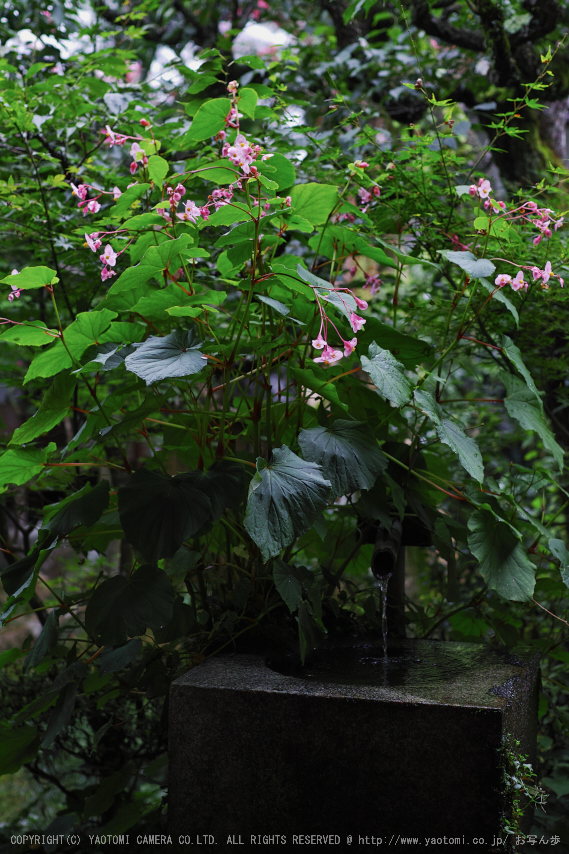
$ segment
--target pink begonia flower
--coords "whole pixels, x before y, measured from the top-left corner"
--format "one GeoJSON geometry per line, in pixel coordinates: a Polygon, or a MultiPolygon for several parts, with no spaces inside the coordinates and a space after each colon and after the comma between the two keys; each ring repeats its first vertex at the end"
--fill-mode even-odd
{"type": "Polygon", "coordinates": [[[355,337],[349,341],[343,341],[344,350],[344,354],[347,358],[353,351],[357,345],[357,338],[355,337]]]}
{"type": "Polygon", "coordinates": [[[88,189],[87,185],[81,184],[77,186],[71,182],[70,185],[72,190],[72,194],[75,195],[82,200],[86,199],[88,193],[88,189]]]}
{"type": "Polygon", "coordinates": [[[500,212],[505,210],[506,206],[504,202],[502,201],[497,202],[491,199],[490,203],[495,214],[496,213],[500,213],[500,212]]]}
{"type": "Polygon", "coordinates": [[[238,88],[239,84],[236,80],[230,82],[227,86],[227,91],[234,95],[237,93],[238,88]]]}
{"type": "Polygon", "coordinates": [[[527,291],[527,284],[524,280],[524,274],[522,270],[520,270],[515,277],[510,283],[512,289],[515,291],[521,290],[524,286],[527,291]]]}
{"type": "Polygon", "coordinates": [[[117,259],[117,254],[110,245],[106,245],[104,252],[100,257],[101,262],[105,265],[110,265],[108,266],[114,267],[116,263],[117,259]]]}
{"type": "Polygon", "coordinates": [[[379,198],[381,194],[381,190],[380,189],[377,185],[373,187],[373,195],[379,198]]]}
{"type": "Polygon", "coordinates": [[[138,167],[138,163],[134,160],[133,160],[130,165],[129,169],[131,174],[134,175],[138,167]]]}
{"type": "Polygon", "coordinates": [[[351,312],[349,318],[350,324],[354,332],[356,333],[366,324],[366,319],[360,317],[353,312],[351,312]]]}
{"type": "Polygon", "coordinates": [[[266,202],[264,206],[264,211],[269,211],[270,209],[270,203],[266,202]]]}
{"type": "Polygon", "coordinates": [[[477,190],[479,197],[483,199],[487,199],[492,191],[490,182],[486,179],[481,181],[477,190]]]}
{"type": "Polygon", "coordinates": [[[468,192],[471,197],[476,197],[478,193],[478,189],[476,185],[472,184],[469,188],[468,192]]]}
{"type": "Polygon", "coordinates": [[[131,156],[134,160],[140,160],[144,156],[144,152],[141,148],[138,142],[133,142],[129,152],[131,156]]]}
{"type": "Polygon", "coordinates": [[[321,356],[313,359],[314,362],[321,363],[328,365],[333,364],[343,358],[343,354],[342,351],[333,349],[327,345],[323,349],[321,356]]]}
{"type": "Polygon", "coordinates": [[[102,130],[101,133],[104,133],[106,138],[105,141],[108,144],[112,146],[115,143],[116,139],[114,131],[113,132],[108,124],[103,132],[102,130]]]}
{"type": "Polygon", "coordinates": [[[96,213],[100,210],[101,206],[99,202],[95,199],[89,201],[83,209],[83,215],[86,215],[88,213],[96,213]]]}
{"type": "Polygon", "coordinates": [[[564,285],[564,279],[562,277],[558,276],[558,280],[561,287],[562,289],[564,285]]]}
{"type": "Polygon", "coordinates": [[[554,228],[556,232],[558,229],[558,228],[562,226],[564,221],[564,217],[561,217],[555,224],[554,228]]]}
{"type": "Polygon", "coordinates": [[[143,127],[148,128],[152,127],[151,126],[150,122],[147,119],[143,118],[140,121],[140,123],[143,127]]]}
{"type": "Polygon", "coordinates": [[[201,215],[200,207],[199,209],[193,201],[189,200],[185,203],[185,208],[183,212],[177,214],[178,218],[185,221],[189,221],[195,224],[197,220],[201,215]]]}
{"type": "Polygon", "coordinates": [[[88,247],[91,251],[95,252],[99,249],[103,242],[98,238],[98,232],[90,234],[85,233],[85,240],[88,247]]]}
{"type": "MultiPolygon", "coordinates": [[[[368,303],[364,300],[358,298],[358,297],[354,296],[354,299],[358,308],[361,310],[366,310],[368,307],[368,303]]],[[[355,268],[352,268],[351,272],[355,268]]]]}
{"type": "Polygon", "coordinates": [[[285,203],[286,207],[290,208],[292,205],[292,199],[290,195],[285,198],[285,203]]]}
{"type": "Polygon", "coordinates": [[[361,168],[365,168],[369,167],[369,163],[365,161],[360,160],[356,160],[354,164],[357,167],[361,168]]]}
{"type": "Polygon", "coordinates": [[[366,280],[363,286],[365,288],[370,288],[370,293],[372,296],[379,292],[381,284],[381,279],[376,275],[371,276],[366,276],[366,280]]]}
{"type": "Polygon", "coordinates": [[[543,235],[541,234],[537,236],[532,241],[535,246],[539,245],[543,237],[543,235]]]}
{"type": "Polygon", "coordinates": [[[203,206],[201,207],[200,208],[200,213],[204,221],[207,222],[209,218],[210,214],[209,208],[207,206],[203,206]]]}
{"type": "Polygon", "coordinates": [[[104,266],[101,273],[101,277],[102,281],[104,281],[111,277],[116,275],[116,272],[108,267],[104,266]]]}
{"type": "Polygon", "coordinates": [[[525,203],[526,207],[531,211],[534,212],[538,210],[538,205],[534,202],[529,202],[525,203]]]}
{"type": "Polygon", "coordinates": [[[364,188],[360,187],[358,190],[358,196],[359,194],[361,204],[366,205],[370,203],[372,199],[372,196],[371,192],[364,188]]]}
{"type": "Polygon", "coordinates": [[[495,281],[495,285],[502,287],[506,284],[510,283],[512,280],[510,275],[506,274],[500,274],[496,277],[495,281]]]}
{"type": "Polygon", "coordinates": [[[259,9],[262,9],[266,10],[270,9],[270,4],[264,0],[257,0],[257,5],[259,9]]]}
{"type": "Polygon", "coordinates": [[[552,271],[551,262],[547,260],[542,276],[544,284],[546,284],[549,280],[550,276],[552,275],[552,271]]]}
{"type": "Polygon", "coordinates": [[[126,83],[132,84],[136,84],[140,81],[142,74],[143,66],[141,61],[135,61],[130,63],[129,67],[129,71],[127,72],[125,77],[126,83]]]}
{"type": "Polygon", "coordinates": [[[122,193],[119,188],[116,185],[113,189],[113,199],[116,201],[121,197],[122,193]]]}
{"type": "MultiPolygon", "coordinates": [[[[11,284],[12,291],[8,296],[8,301],[12,302],[15,298],[19,299],[22,290],[11,284]]],[[[13,270],[12,275],[18,274],[18,270],[13,270]]]]}
{"type": "Polygon", "coordinates": [[[534,281],[539,279],[542,277],[543,273],[539,267],[535,266],[531,268],[532,275],[534,281]]]}
{"type": "Polygon", "coordinates": [[[233,162],[242,167],[244,174],[250,174],[251,170],[250,166],[253,162],[255,153],[254,150],[247,141],[243,134],[238,134],[233,145],[228,147],[226,156],[233,162]]]}
{"type": "Polygon", "coordinates": [[[319,350],[323,349],[326,345],[326,342],[322,335],[320,331],[316,339],[313,339],[312,344],[314,348],[319,350]]]}

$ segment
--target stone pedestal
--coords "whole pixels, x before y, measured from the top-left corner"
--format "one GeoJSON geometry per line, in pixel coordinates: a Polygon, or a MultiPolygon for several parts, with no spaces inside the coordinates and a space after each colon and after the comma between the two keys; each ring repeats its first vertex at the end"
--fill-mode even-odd
{"type": "Polygon", "coordinates": [[[248,852],[264,835],[286,837],[277,844],[292,851],[293,836],[331,836],[319,850],[346,850],[347,838],[381,837],[380,847],[398,846],[397,837],[419,837],[417,844],[403,843],[406,851],[428,851],[425,839],[434,839],[431,848],[438,851],[492,851],[510,805],[503,789],[504,738],[520,741],[519,753],[535,758],[539,669],[537,656],[525,648],[507,650],[472,644],[444,644],[435,641],[405,640],[395,651],[395,658],[408,658],[408,666],[382,662],[382,648],[363,644],[349,651],[317,653],[314,667],[303,670],[294,661],[284,660],[267,664],[263,658],[249,655],[219,656],[185,674],[171,685],[170,705],[169,823],[173,836],[213,836],[218,852],[240,837],[248,852]]]}

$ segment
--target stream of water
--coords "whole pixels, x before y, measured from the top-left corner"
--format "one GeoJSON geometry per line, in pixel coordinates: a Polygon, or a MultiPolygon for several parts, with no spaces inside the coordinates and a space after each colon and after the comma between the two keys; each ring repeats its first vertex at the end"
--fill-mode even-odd
{"type": "Polygon", "coordinates": [[[390,573],[386,575],[377,577],[377,584],[379,592],[380,606],[382,626],[383,650],[384,658],[387,658],[387,592],[388,584],[392,574],[390,573]]]}

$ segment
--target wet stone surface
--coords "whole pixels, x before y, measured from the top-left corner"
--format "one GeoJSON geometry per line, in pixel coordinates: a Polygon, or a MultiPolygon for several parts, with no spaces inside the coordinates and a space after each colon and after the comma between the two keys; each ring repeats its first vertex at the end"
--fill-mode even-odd
{"type": "Polygon", "coordinates": [[[391,834],[419,835],[423,838],[465,836],[463,851],[470,837],[486,840],[471,850],[493,851],[492,840],[499,836],[507,803],[502,792],[501,747],[506,734],[519,740],[521,753],[534,757],[537,725],[538,658],[524,647],[509,650],[481,645],[407,640],[390,644],[386,659],[381,644],[338,645],[315,653],[303,668],[294,656],[266,662],[261,656],[219,656],[185,674],[172,685],[170,697],[170,821],[174,833],[240,834],[245,842],[251,834],[283,834],[326,833],[383,836],[386,845],[391,834]]]}

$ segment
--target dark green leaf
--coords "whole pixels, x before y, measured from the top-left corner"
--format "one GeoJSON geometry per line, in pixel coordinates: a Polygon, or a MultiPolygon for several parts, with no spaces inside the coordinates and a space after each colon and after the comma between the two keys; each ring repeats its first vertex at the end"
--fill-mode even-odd
{"type": "Polygon", "coordinates": [[[41,529],[48,530],[58,537],[65,537],[78,526],[83,525],[90,527],[98,521],[108,506],[110,485],[108,481],[101,481],[94,487],[88,484],[63,502],[63,506],[58,510],[59,505],[55,505],[41,529]]]}
{"type": "Polygon", "coordinates": [[[331,486],[330,482],[323,477],[319,466],[303,460],[284,445],[279,449],[274,449],[270,465],[261,466],[264,461],[258,461],[256,474],[251,482],[244,525],[250,536],[259,547],[264,561],[276,555],[296,538],[307,531],[328,502],[331,486]]]}
{"type": "Polygon", "coordinates": [[[502,346],[504,353],[511,363],[515,366],[526,382],[527,386],[536,397],[540,407],[543,407],[542,401],[534,381],[524,363],[519,349],[508,336],[504,335],[502,338],[502,346]]]}
{"type": "Polygon", "coordinates": [[[78,685],[77,681],[73,681],[66,684],[59,696],[49,721],[48,725],[41,742],[42,748],[50,748],[56,737],[68,724],[74,709],[78,685]]]}
{"type": "Polygon", "coordinates": [[[77,382],[77,377],[67,374],[62,374],[54,379],[52,386],[47,392],[45,397],[35,415],[15,431],[9,443],[19,445],[26,443],[47,432],[55,426],[68,414],[71,403],[71,396],[77,382]]]}
{"type": "Polygon", "coordinates": [[[469,532],[468,543],[470,549],[479,562],[480,573],[490,588],[495,589],[503,598],[515,601],[526,601],[531,599],[535,584],[535,568],[527,556],[525,549],[508,524],[499,520],[488,510],[479,509],[470,516],[468,523],[469,532]]]}
{"type": "Polygon", "coordinates": [[[25,661],[25,670],[36,667],[53,648],[57,644],[58,638],[58,627],[59,615],[58,610],[54,608],[49,614],[40,634],[25,661]]]}
{"type": "Polygon", "coordinates": [[[0,729],[0,776],[16,773],[22,765],[33,760],[37,754],[39,746],[39,738],[37,728],[30,726],[24,726],[13,729],[3,725],[0,729]]]}
{"type": "Polygon", "coordinates": [[[186,377],[200,372],[206,365],[206,358],[200,349],[200,342],[194,343],[193,333],[176,330],[164,337],[151,336],[125,359],[125,365],[128,370],[145,380],[147,385],[167,378],[186,377]]]}
{"type": "Polygon", "coordinates": [[[139,469],[132,476],[128,484],[118,491],[119,512],[122,526],[129,542],[149,560],[154,562],[163,557],[172,558],[184,540],[198,531],[212,516],[212,507],[208,495],[200,485],[202,472],[191,472],[171,477],[167,475],[145,469],[139,469]]]}
{"type": "Polygon", "coordinates": [[[136,659],[142,648],[142,641],[138,638],[133,638],[124,645],[117,648],[109,647],[102,652],[99,658],[100,672],[105,673],[117,672],[124,669],[136,659]]]}
{"type": "Polygon", "coordinates": [[[466,272],[471,279],[477,279],[484,278],[491,275],[496,269],[494,264],[487,259],[478,259],[469,251],[463,251],[443,250],[439,253],[452,263],[457,265],[466,272]]]}
{"type": "Polygon", "coordinates": [[[530,430],[537,432],[546,448],[551,452],[561,471],[563,466],[564,451],[555,439],[553,434],[547,425],[542,411],[532,390],[521,380],[517,377],[504,372],[500,375],[507,389],[507,396],[503,403],[509,415],[517,421],[523,429],[530,430]]]}
{"type": "Polygon", "coordinates": [[[333,497],[352,493],[359,489],[370,490],[378,476],[387,466],[387,459],[380,450],[369,426],[362,422],[350,421],[338,419],[329,427],[320,427],[301,430],[298,440],[305,460],[316,463],[321,467],[323,476],[331,481],[333,497]]]}
{"type": "Polygon", "coordinates": [[[394,358],[389,350],[382,349],[373,341],[369,348],[369,358],[363,356],[361,360],[363,369],[369,373],[373,382],[382,396],[399,406],[403,405],[408,402],[411,395],[411,385],[404,374],[403,365],[394,358]]]}
{"type": "Polygon", "coordinates": [[[133,203],[139,199],[146,191],[151,189],[151,185],[147,183],[142,183],[140,184],[135,184],[124,192],[120,197],[115,205],[111,210],[111,215],[117,215],[125,213],[133,203]]]}
{"type": "Polygon", "coordinates": [[[106,580],[96,588],[85,611],[85,620],[88,633],[102,645],[118,647],[125,645],[128,637],[143,635],[147,628],[157,629],[168,624],[172,617],[175,593],[169,580],[164,571],[145,564],[128,577],[122,576],[115,576],[106,580]]]}
{"type": "Polygon", "coordinates": [[[291,614],[302,604],[302,586],[294,571],[287,564],[280,560],[275,560],[273,567],[273,576],[277,590],[289,609],[291,614]]]}

